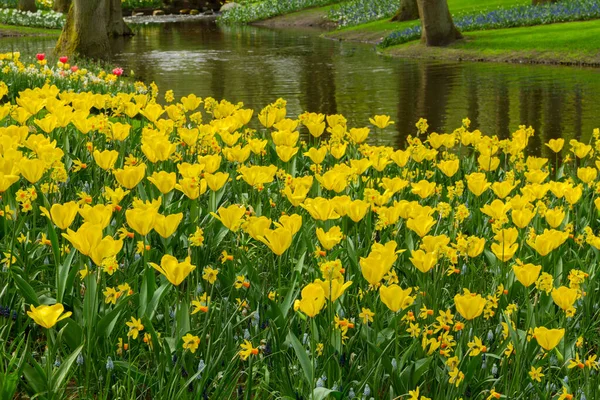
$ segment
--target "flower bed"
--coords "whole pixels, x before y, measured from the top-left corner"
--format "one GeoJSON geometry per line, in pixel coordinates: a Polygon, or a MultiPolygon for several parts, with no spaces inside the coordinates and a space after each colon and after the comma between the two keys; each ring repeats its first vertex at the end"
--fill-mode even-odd
{"type": "Polygon", "coordinates": [[[238,7],[229,10],[225,12],[219,17],[218,21],[225,24],[246,24],[255,21],[267,19],[279,15],[285,14],[307,8],[312,7],[322,6],[334,3],[339,0],[288,0],[284,1],[276,0],[264,0],[264,1],[245,3],[238,7]]]}
{"type": "MultiPolygon", "coordinates": [[[[485,12],[472,13],[455,16],[454,23],[461,32],[540,25],[563,22],[580,21],[600,18],[600,3],[595,0],[571,0],[534,6],[530,5],[501,9],[485,12]]],[[[417,26],[390,33],[380,44],[381,48],[400,44],[419,39],[421,35],[421,26],[417,26]]]]}
{"type": "Polygon", "coordinates": [[[25,12],[14,9],[6,8],[0,8],[0,23],[2,24],[44,28],[55,29],[62,29],[65,21],[63,14],[50,11],[45,11],[39,10],[35,12],[25,12]]]}
{"type": "MultiPolygon", "coordinates": [[[[507,138],[490,137],[471,127],[468,118],[453,133],[430,133],[426,120],[420,120],[402,148],[372,145],[373,137],[394,128],[390,116],[376,115],[362,126],[350,127],[343,116],[312,113],[290,116],[282,98],[260,110],[193,94],[176,100],[170,90],[160,95],[156,86],[130,92],[110,86],[106,94],[69,90],[46,84],[24,90],[0,106],[0,264],[0,328],[3,393],[9,398],[45,393],[49,398],[116,398],[125,394],[143,398],[374,398],[456,399],[468,393],[474,398],[593,398],[598,386],[598,347],[599,178],[600,130],[595,130],[589,143],[551,139],[544,145],[543,157],[532,155],[533,129],[522,126],[507,138]]],[[[5,54],[0,75],[0,99],[6,100],[13,71],[19,56],[5,54]]],[[[63,58],[58,66],[64,71],[69,60],[63,58]]],[[[123,72],[115,68],[113,82],[123,72]]]]}

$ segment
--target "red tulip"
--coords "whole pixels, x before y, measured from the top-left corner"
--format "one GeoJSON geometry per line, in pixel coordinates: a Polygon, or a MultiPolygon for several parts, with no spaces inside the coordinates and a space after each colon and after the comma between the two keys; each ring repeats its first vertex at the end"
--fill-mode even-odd
{"type": "Polygon", "coordinates": [[[123,69],[118,67],[116,68],[114,68],[112,72],[115,75],[119,77],[120,76],[123,74],[123,69]]]}
{"type": "Polygon", "coordinates": [[[77,66],[73,66],[72,65],[71,70],[73,73],[77,72],[79,68],[77,66]]]}
{"type": "Polygon", "coordinates": [[[68,57],[64,56],[63,56],[59,58],[59,61],[64,64],[68,62],[68,57]]]}
{"type": "Polygon", "coordinates": [[[45,58],[45,53],[39,53],[35,55],[37,56],[36,57],[38,61],[43,61],[45,58]]]}

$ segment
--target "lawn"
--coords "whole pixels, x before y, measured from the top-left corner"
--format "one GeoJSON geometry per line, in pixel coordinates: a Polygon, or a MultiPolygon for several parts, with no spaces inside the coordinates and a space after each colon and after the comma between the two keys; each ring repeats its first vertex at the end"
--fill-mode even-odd
{"type": "Polygon", "coordinates": [[[575,22],[536,26],[473,32],[464,34],[466,40],[458,42],[447,48],[427,48],[419,43],[413,42],[391,47],[385,51],[386,54],[418,58],[490,60],[495,61],[509,61],[572,62],[595,63],[600,62],[600,56],[598,50],[600,46],[600,25],[596,19],[591,21],[575,22]]]}

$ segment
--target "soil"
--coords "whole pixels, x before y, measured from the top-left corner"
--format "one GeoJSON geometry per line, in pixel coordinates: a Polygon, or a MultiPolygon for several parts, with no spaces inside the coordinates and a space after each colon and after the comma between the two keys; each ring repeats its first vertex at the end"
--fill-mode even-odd
{"type": "Polygon", "coordinates": [[[286,27],[310,27],[331,30],[336,28],[337,24],[327,19],[327,12],[321,8],[312,8],[289,14],[274,17],[266,20],[254,22],[253,25],[277,28],[286,27]]]}

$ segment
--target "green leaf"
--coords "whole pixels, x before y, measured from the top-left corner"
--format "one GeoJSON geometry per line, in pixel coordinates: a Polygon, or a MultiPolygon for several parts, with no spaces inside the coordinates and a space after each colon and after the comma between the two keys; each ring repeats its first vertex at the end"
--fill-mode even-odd
{"type": "Polygon", "coordinates": [[[71,368],[77,357],[83,348],[83,343],[74,351],[62,362],[60,367],[52,377],[52,385],[54,393],[58,393],[66,379],[71,368]]]}
{"type": "MultiPolygon", "coordinates": [[[[57,266],[58,270],[57,295],[57,302],[62,304],[63,300],[65,291],[71,274],[70,273],[72,261],[76,252],[72,251],[67,257],[65,261],[57,266]]],[[[75,276],[73,275],[73,281],[75,276]]]]}
{"type": "Polygon", "coordinates": [[[34,304],[32,305],[37,306],[40,304],[36,293],[29,283],[20,276],[15,272],[16,268],[11,268],[13,278],[18,289],[20,293],[25,299],[29,303],[34,304]]]}
{"type": "Polygon", "coordinates": [[[291,331],[289,331],[287,337],[287,341],[291,343],[294,350],[299,361],[309,387],[313,387],[313,369],[312,364],[307,354],[305,349],[294,333],[291,331]]]}
{"type": "Polygon", "coordinates": [[[153,319],[156,312],[161,302],[163,297],[168,293],[168,289],[173,285],[169,282],[166,282],[157,289],[154,293],[152,299],[147,306],[144,314],[151,320],[153,319]]]}
{"type": "Polygon", "coordinates": [[[119,317],[121,312],[130,301],[135,302],[139,295],[137,293],[128,297],[122,301],[112,310],[104,315],[100,320],[96,328],[95,333],[97,337],[110,335],[119,317]]]}
{"type": "Polygon", "coordinates": [[[343,398],[342,397],[342,393],[338,391],[334,391],[334,390],[321,387],[314,389],[313,394],[311,398],[315,400],[324,400],[328,398],[339,399],[343,398]]]}

